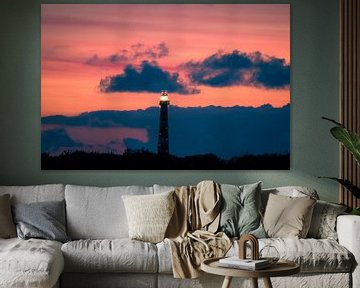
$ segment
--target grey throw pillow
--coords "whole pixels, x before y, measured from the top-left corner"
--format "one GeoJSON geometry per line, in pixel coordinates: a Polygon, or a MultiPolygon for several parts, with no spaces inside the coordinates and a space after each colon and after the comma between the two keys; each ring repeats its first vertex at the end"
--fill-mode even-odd
{"type": "Polygon", "coordinates": [[[26,204],[17,204],[13,206],[13,214],[17,229],[18,237],[24,239],[36,238],[59,241],[64,243],[70,240],[65,231],[65,201],[49,201],[47,202],[37,202],[26,204]]]}
{"type": "Polygon", "coordinates": [[[262,224],[260,213],[260,204],[261,182],[258,183],[240,186],[224,184],[221,185],[222,198],[222,207],[220,217],[219,231],[225,232],[230,237],[239,237],[244,234],[252,234],[258,238],[266,238],[266,234],[262,224]]]}
{"type": "Polygon", "coordinates": [[[347,208],[346,206],[327,202],[318,200],[315,205],[312,217],[310,228],[308,234],[308,238],[323,239],[328,239],[337,240],[336,221],[337,217],[345,212],[347,208]]]}

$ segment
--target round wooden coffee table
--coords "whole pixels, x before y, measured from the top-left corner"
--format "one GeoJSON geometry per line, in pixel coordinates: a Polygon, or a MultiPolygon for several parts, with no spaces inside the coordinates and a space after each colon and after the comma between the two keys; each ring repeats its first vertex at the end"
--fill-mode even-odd
{"type": "Polygon", "coordinates": [[[266,288],[272,288],[270,277],[274,277],[287,276],[299,273],[300,271],[300,266],[294,262],[286,260],[280,260],[269,268],[265,269],[257,270],[248,270],[233,268],[224,267],[220,266],[218,260],[222,258],[212,258],[203,261],[201,265],[201,270],[211,274],[221,275],[225,277],[222,288],[229,288],[233,277],[252,278],[253,288],[258,288],[258,278],[263,278],[264,282],[266,288]]]}

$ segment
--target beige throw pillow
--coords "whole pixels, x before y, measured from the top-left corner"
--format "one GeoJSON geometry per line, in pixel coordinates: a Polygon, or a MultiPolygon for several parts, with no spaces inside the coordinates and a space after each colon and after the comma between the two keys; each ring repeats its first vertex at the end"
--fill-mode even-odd
{"type": "Polygon", "coordinates": [[[11,210],[10,198],[9,194],[5,194],[5,195],[0,196],[0,238],[12,238],[17,236],[16,231],[15,225],[13,221],[11,210]]]}
{"type": "Polygon", "coordinates": [[[154,243],[161,242],[164,238],[167,227],[174,211],[175,203],[173,196],[174,191],[152,195],[126,195],[122,196],[126,212],[129,229],[129,238],[154,243]]]}
{"type": "Polygon", "coordinates": [[[269,199],[267,204],[263,221],[264,227],[269,237],[288,238],[298,237],[301,238],[306,238],[309,228],[314,207],[316,200],[310,197],[292,197],[270,194],[269,199]]]}

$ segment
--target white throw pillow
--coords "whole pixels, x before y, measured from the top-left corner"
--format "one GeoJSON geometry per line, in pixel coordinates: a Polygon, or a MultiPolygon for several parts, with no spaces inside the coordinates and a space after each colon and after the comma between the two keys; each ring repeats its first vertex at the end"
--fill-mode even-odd
{"type": "Polygon", "coordinates": [[[165,233],[173,213],[175,205],[175,202],[173,196],[174,191],[152,195],[126,195],[122,196],[126,212],[129,229],[129,238],[154,243],[161,242],[164,238],[165,233]]]}

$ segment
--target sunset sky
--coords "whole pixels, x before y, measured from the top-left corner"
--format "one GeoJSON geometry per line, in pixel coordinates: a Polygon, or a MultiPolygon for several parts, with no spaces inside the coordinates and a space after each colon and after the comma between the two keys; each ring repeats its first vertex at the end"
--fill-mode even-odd
{"type": "Polygon", "coordinates": [[[290,5],[286,4],[200,4],[103,4],[99,5],[69,4],[41,4],[41,115],[76,115],[83,112],[106,110],[136,110],[158,105],[161,89],[168,89],[171,104],[182,107],[230,106],[251,106],[258,107],[265,104],[270,104],[275,107],[282,107],[290,102],[290,5]]]}

